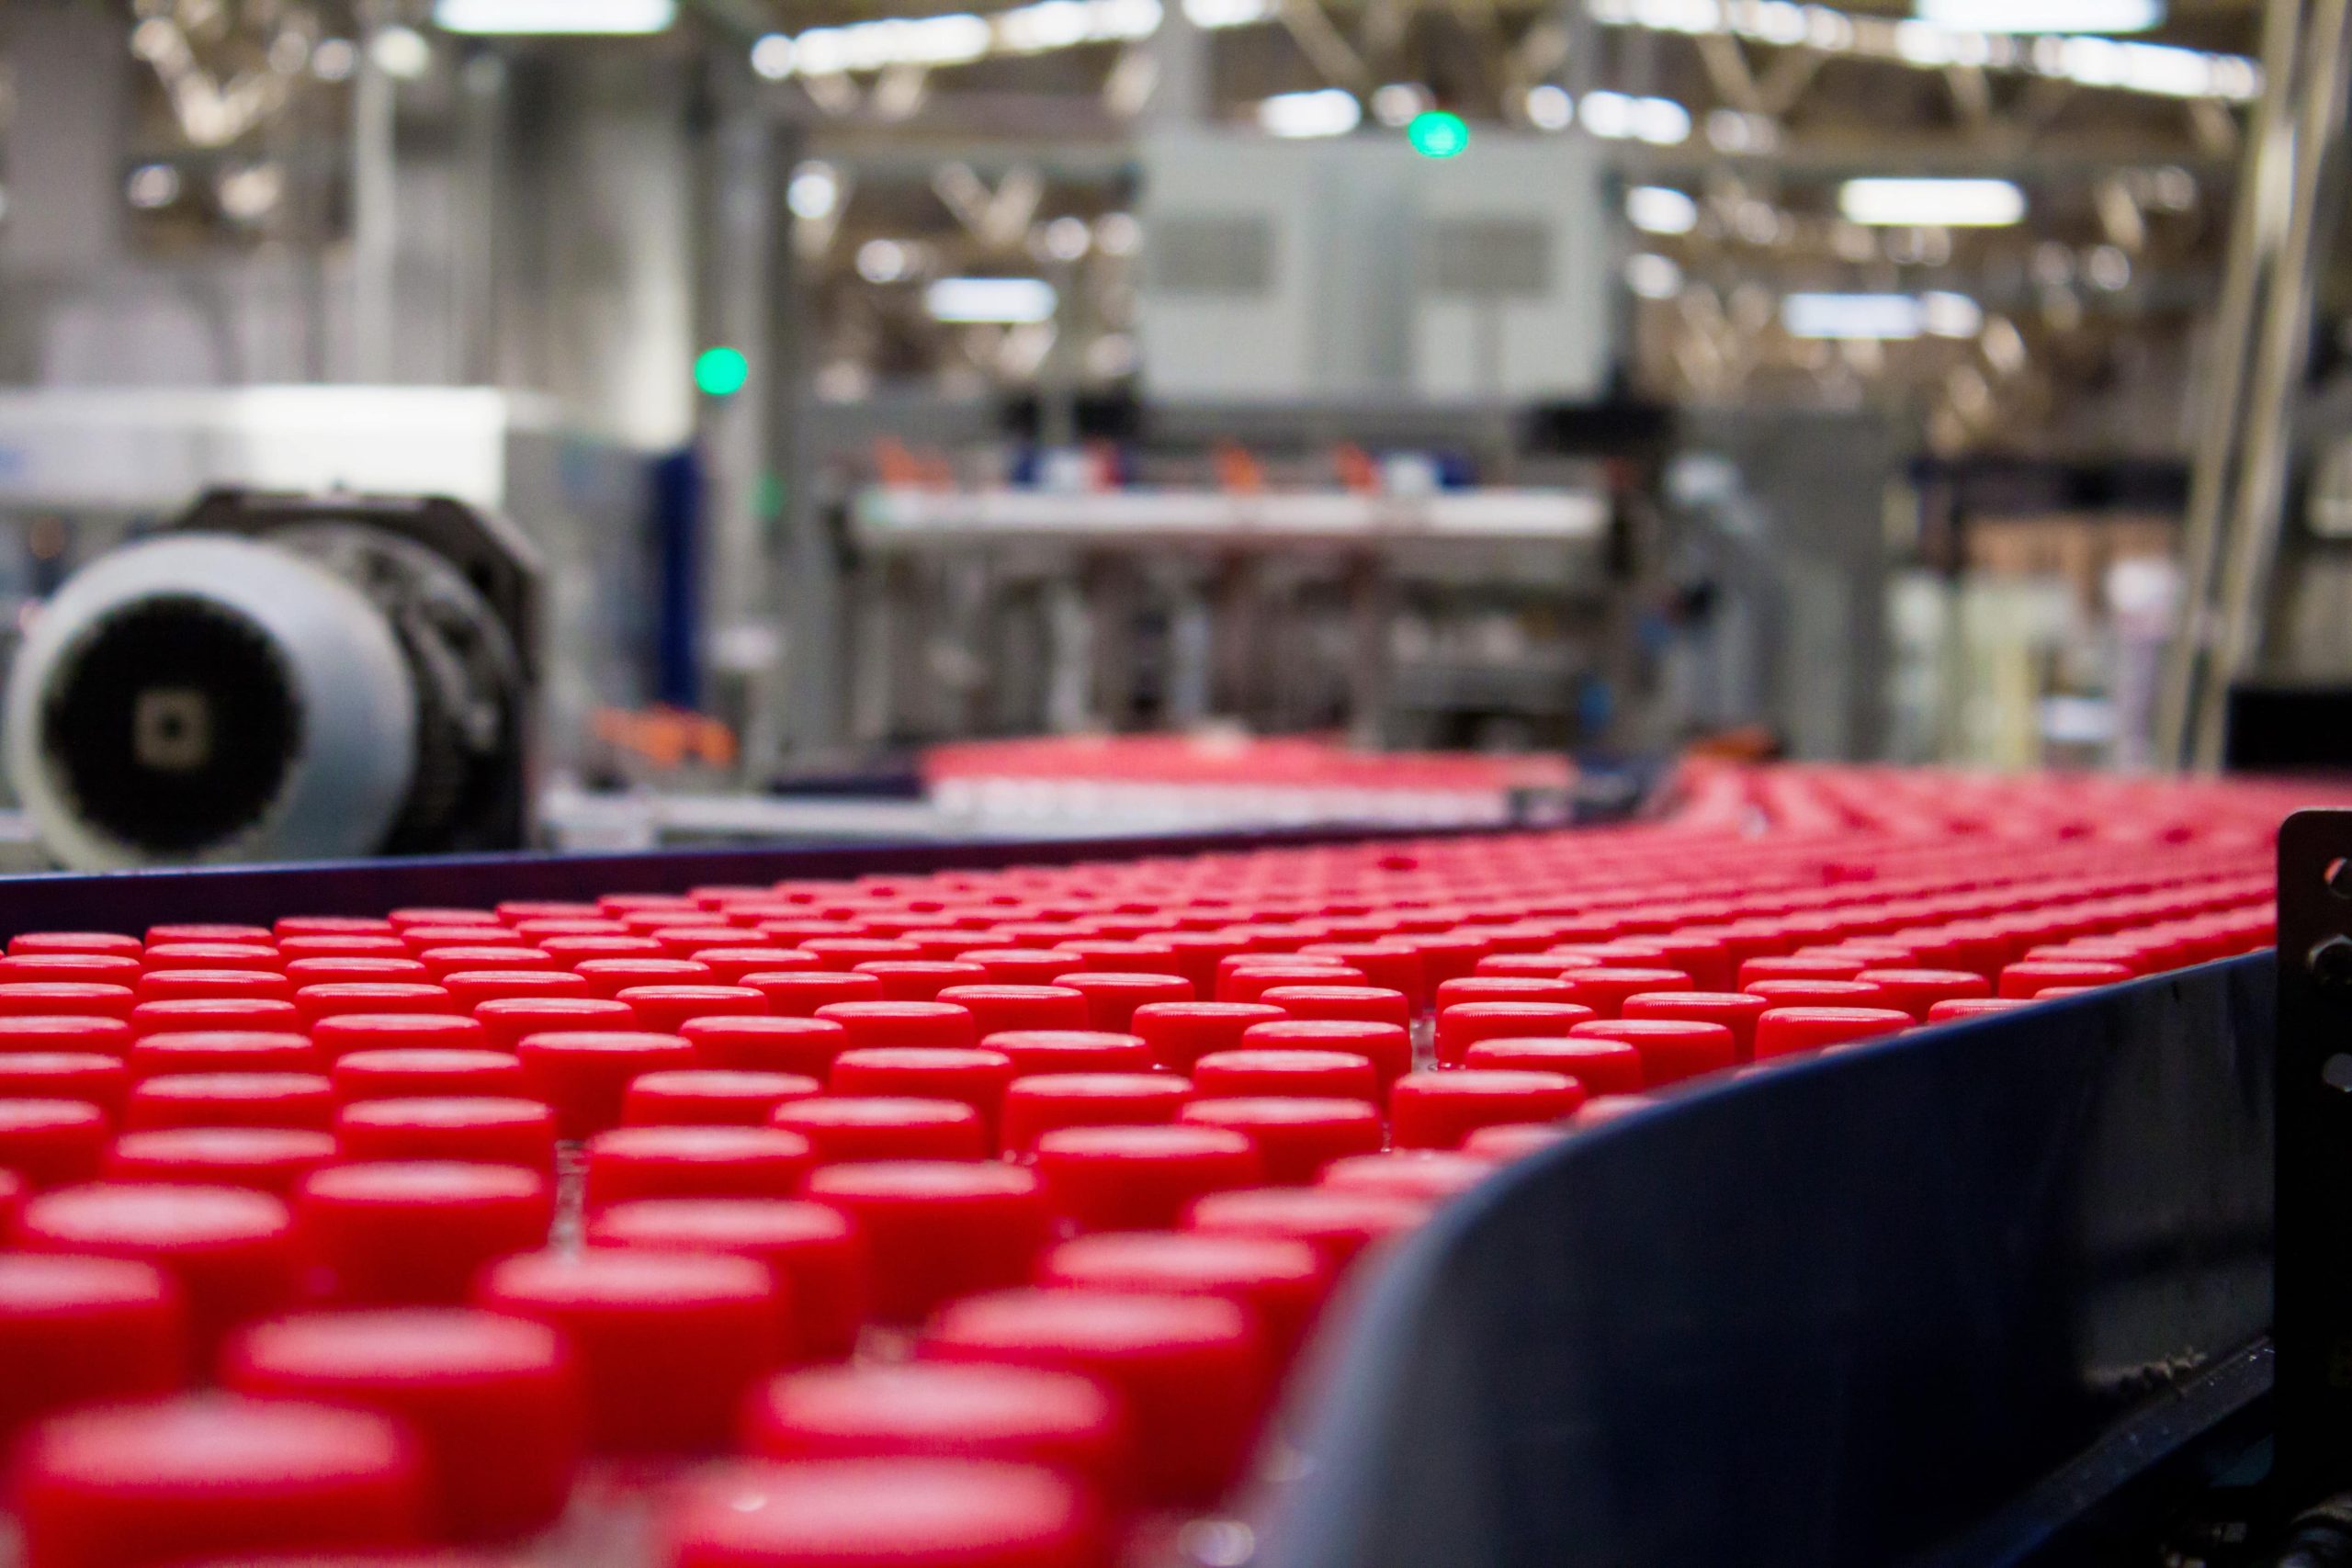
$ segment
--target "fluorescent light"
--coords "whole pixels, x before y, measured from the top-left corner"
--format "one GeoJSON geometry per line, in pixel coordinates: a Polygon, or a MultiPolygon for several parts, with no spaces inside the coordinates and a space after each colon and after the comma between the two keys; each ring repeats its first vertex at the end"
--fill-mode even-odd
{"type": "Polygon", "coordinates": [[[1571,95],[1563,87],[1551,84],[1542,84],[1528,89],[1524,101],[1525,112],[1531,124],[1543,130],[1563,130],[1574,122],[1574,103],[1571,95]]]}
{"type": "Polygon", "coordinates": [[[1781,302],[1781,323],[1792,337],[1813,339],[1908,340],[1919,336],[1922,330],[1921,301],[1908,294],[1798,293],[1786,296],[1781,302]]]}
{"type": "Polygon", "coordinates": [[[411,28],[396,24],[380,28],[368,39],[368,58],[386,75],[401,82],[420,79],[433,64],[432,47],[423,35],[411,28]]]}
{"type": "Polygon", "coordinates": [[[830,164],[812,161],[797,165],[787,186],[786,198],[788,207],[795,217],[812,221],[821,220],[832,215],[839,203],[841,192],[839,176],[830,164]]]}
{"type": "Polygon", "coordinates": [[[1628,189],[1624,205],[1628,221],[1636,229],[1648,233],[1670,235],[1687,234],[1695,228],[1698,217],[1697,204],[1690,195],[1673,187],[1647,186],[1628,189]]]}
{"type": "Polygon", "coordinates": [[[1950,291],[1929,291],[1918,296],[1920,326],[1928,335],[1957,339],[1970,339],[1976,336],[1983,324],[1983,310],[1974,299],[1966,295],[1950,291]]]}
{"type": "Polygon", "coordinates": [[[1682,270],[1671,258],[1652,253],[1640,253],[1627,258],[1623,273],[1628,287],[1638,297],[1654,299],[1671,299],[1680,292],[1683,282],[1682,270]]]}
{"type": "Polygon", "coordinates": [[[2134,33],[2147,30],[2162,21],[2165,9],[2160,0],[1917,0],[1915,14],[1920,19],[1953,28],[1962,28],[1988,34],[2134,33]]]}
{"type": "Polygon", "coordinates": [[[1275,95],[1261,100],[1256,109],[1259,127],[1272,137],[1300,139],[1344,135],[1357,129],[1363,112],[1353,94],[1340,88],[1275,95]]]}
{"type": "Polygon", "coordinates": [[[1218,29],[1246,26],[1272,19],[1277,10],[1277,0],[1182,0],[1186,17],[1193,26],[1205,29],[1218,29]]]}
{"type": "Polygon", "coordinates": [[[675,0],[436,0],[434,19],[438,28],[453,33],[489,35],[633,35],[660,33],[674,21],[675,0]]]}
{"type": "Polygon", "coordinates": [[[945,323],[1030,324],[1051,320],[1057,306],[1057,293],[1052,285],[1041,279],[1020,277],[964,277],[939,278],[925,289],[925,309],[933,319],[945,323]]]}
{"type": "Polygon", "coordinates": [[[1849,221],[1873,226],[1998,227],[2019,223],[2026,212],[2025,193],[2012,182],[1997,179],[1860,178],[1846,181],[1839,192],[1839,211],[1849,221]]]}
{"type": "Polygon", "coordinates": [[[1637,140],[1658,145],[1677,145],[1690,135],[1691,122],[1688,110],[1673,100],[1650,96],[1634,96],[1601,89],[1586,95],[1580,108],[1584,125],[1594,136],[1607,140],[1637,140]]]}

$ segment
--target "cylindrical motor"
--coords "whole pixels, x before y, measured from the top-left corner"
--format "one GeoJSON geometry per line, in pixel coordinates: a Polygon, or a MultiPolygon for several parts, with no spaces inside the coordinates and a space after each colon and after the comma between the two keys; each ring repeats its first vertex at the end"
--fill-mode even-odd
{"type": "Polygon", "coordinates": [[[8,774],[47,852],[74,869],[506,847],[519,841],[527,714],[523,663],[512,630],[456,563],[425,544],[346,517],[311,513],[254,537],[222,532],[174,532],[108,554],[77,574],[40,611],[9,673],[4,729],[8,774]]]}

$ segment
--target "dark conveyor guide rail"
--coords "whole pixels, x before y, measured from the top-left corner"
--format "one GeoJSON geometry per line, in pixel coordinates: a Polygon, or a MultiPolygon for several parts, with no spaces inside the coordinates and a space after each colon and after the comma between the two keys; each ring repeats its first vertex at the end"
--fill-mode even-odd
{"type": "Polygon", "coordinates": [[[2099,1561],[2099,1503],[2267,1392],[2272,1190],[2273,962],[2258,956],[2202,966],[2028,1010],[1956,1024],[1692,1094],[1541,1154],[1439,1219],[1378,1281],[1310,1424],[1302,1477],[1277,1507],[1267,1562],[1285,1568],[1725,1563],[1810,1565],[2099,1561]],[[2041,1493],[2038,1484],[2120,1429],[2132,1438],[2041,1493]]]}

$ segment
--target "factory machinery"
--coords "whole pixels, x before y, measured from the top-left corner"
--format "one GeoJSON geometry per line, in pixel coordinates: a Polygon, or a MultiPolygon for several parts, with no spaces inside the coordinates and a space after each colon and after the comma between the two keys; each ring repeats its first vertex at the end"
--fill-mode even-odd
{"type": "Polygon", "coordinates": [[[278,1560],[681,1564],[1405,1564],[2278,1560],[2290,1533],[2328,1550],[2333,1514],[2290,1518],[2341,1482],[2342,1160],[2352,820],[2290,786],[1724,767],[1689,771],[1653,818],[1611,829],[455,861],[42,879],[10,889],[0,986],[0,1431],[25,1568],[278,1560]]]}

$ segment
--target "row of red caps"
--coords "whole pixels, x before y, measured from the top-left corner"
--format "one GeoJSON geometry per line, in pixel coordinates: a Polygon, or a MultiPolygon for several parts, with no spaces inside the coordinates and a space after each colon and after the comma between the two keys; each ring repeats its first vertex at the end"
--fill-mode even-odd
{"type": "Polygon", "coordinates": [[[230,1553],[542,1537],[526,1557],[570,1561],[582,1477],[660,1466],[667,1557],[681,1564],[922,1562],[1091,1564],[1215,1509],[1243,1478],[1281,1378],[1337,1284],[1499,1164],[1687,1083],[2267,945],[2271,791],[2107,787],[2090,828],[2058,789],[1774,770],[1694,778],[1677,819],[1625,830],[1488,836],[742,887],[106,934],[22,933],[0,962],[1,1429],[28,1568],[108,1568],[230,1553]]]}

